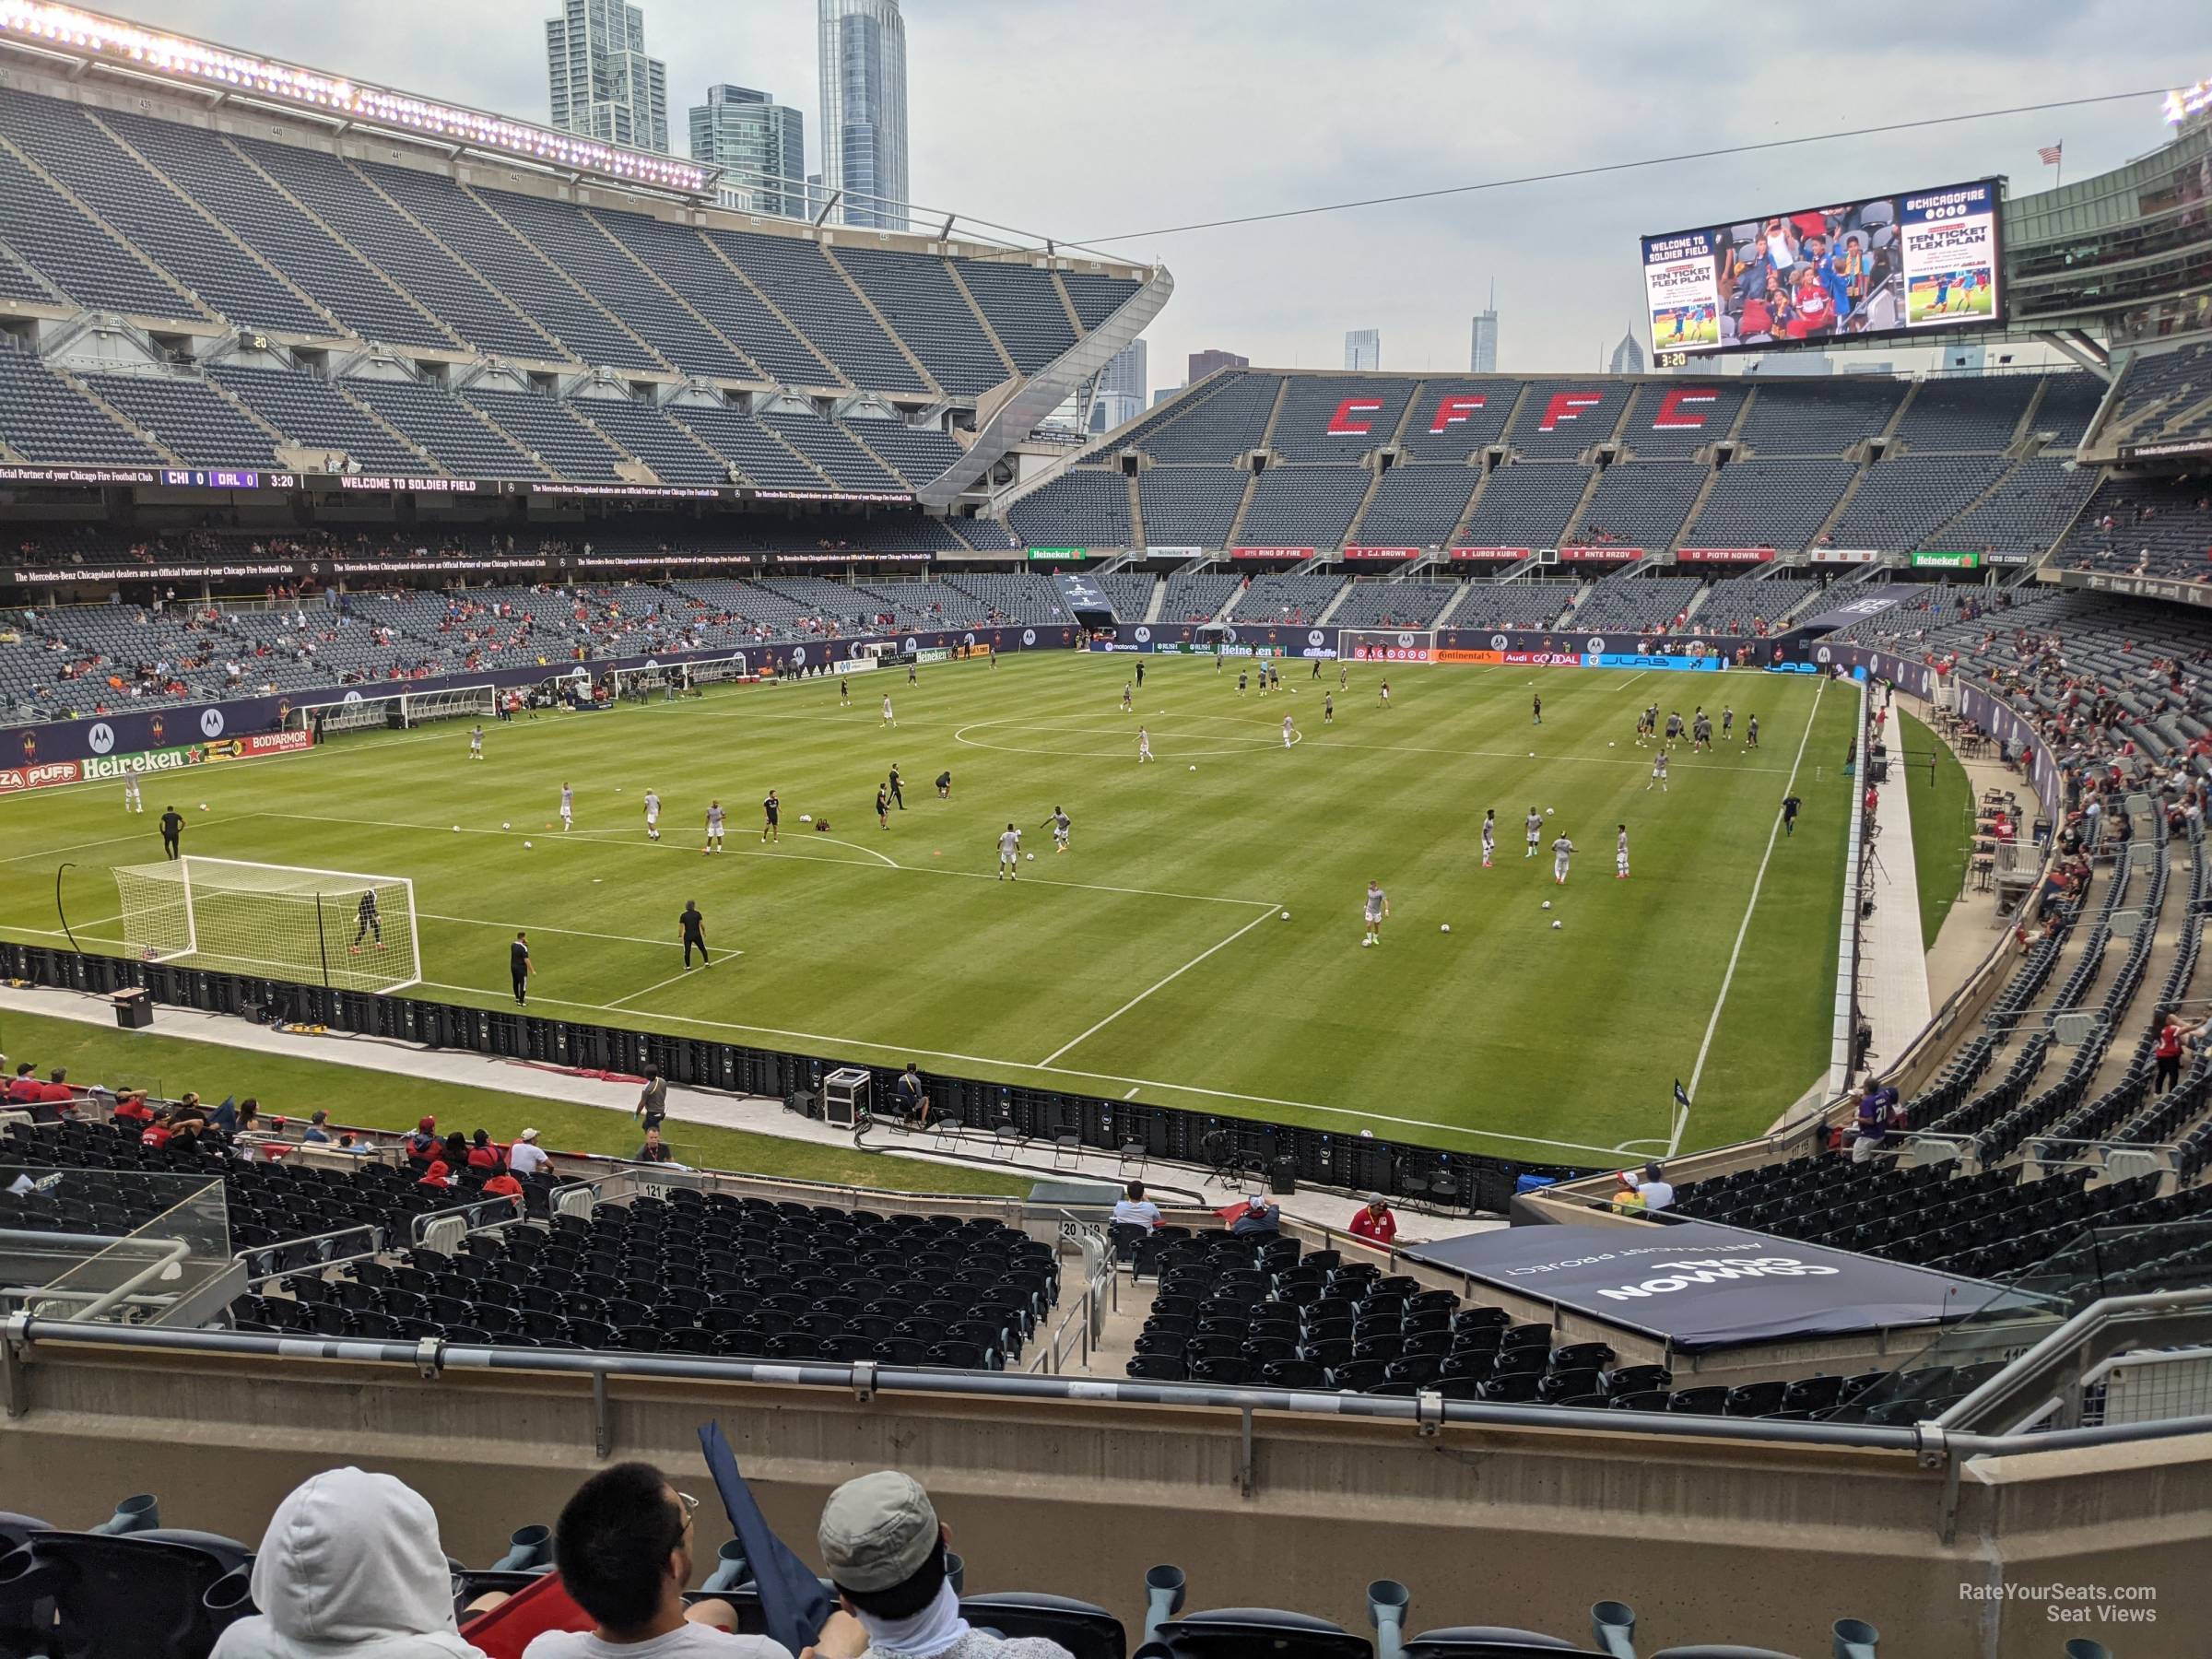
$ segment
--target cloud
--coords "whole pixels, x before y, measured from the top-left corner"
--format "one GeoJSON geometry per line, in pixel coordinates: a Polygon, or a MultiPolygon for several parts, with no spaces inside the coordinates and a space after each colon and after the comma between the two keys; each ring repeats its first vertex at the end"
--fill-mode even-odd
{"type": "MultiPolygon", "coordinates": [[[[1182,0],[907,0],[912,190],[918,202],[1065,240],[1118,236],[1225,218],[2166,84],[2173,78],[2171,8],[2140,0],[2018,0],[2003,11],[1866,0],[1813,28],[1777,26],[1778,14],[1696,0],[1658,7],[1567,0],[1523,8],[1419,0],[1371,8],[1272,0],[1213,6],[1182,0]]],[[[1272,366],[1338,367],[1345,330],[1379,326],[1388,370],[1465,368],[1469,316],[1497,279],[1503,369],[1583,369],[1639,321],[1638,235],[1892,190],[2008,172],[2016,194],[2045,186],[2035,147],[2064,139],[2068,177],[2084,178],[2155,147],[2165,132],[2151,100],[2008,117],[1251,226],[1118,241],[1114,253],[1169,265],[1179,291],[1149,333],[1154,381],[1174,384],[1191,350],[1219,345],[1272,366]]],[[[545,117],[543,24],[553,0],[338,0],[314,6],[253,0],[137,0],[132,13],[148,22],[519,116],[545,117]]],[[[669,62],[672,136],[711,80],[760,87],[807,112],[809,154],[818,154],[815,6],[806,0],[735,7],[643,0],[648,50],[669,62]]]]}

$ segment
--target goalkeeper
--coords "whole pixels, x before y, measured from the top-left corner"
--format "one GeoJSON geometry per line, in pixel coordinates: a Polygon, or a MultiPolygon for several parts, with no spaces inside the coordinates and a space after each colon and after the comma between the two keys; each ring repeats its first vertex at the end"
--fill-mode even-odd
{"type": "Polygon", "coordinates": [[[381,947],[382,942],[380,915],[374,889],[364,889],[357,904],[357,935],[349,949],[354,953],[359,953],[364,937],[373,936],[375,944],[381,947]]]}

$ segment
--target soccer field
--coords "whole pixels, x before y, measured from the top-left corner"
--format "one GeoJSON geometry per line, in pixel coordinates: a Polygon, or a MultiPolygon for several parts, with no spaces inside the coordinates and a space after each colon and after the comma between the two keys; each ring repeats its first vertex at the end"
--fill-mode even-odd
{"type": "Polygon", "coordinates": [[[1841,774],[1856,688],[1804,677],[1391,665],[1391,706],[1377,704],[1384,667],[1285,666],[1283,693],[1238,695],[1235,663],[1151,657],[1134,713],[1119,706],[1135,658],[1053,653],[853,677],[849,708],[830,678],[487,726],[487,760],[468,763],[466,723],[339,737],[312,754],[148,776],[144,816],[124,820],[120,782],[0,798],[0,930],[56,944],[55,869],[80,943],[122,949],[113,865],[159,860],[158,814],[172,801],[185,812],[185,853],[413,878],[428,997],[509,1007],[507,941],[530,929],[533,1011],[1333,1128],[1506,1156],[1586,1161],[1760,1132],[1826,1065],[1850,786],[1841,774]],[[1668,794],[1652,791],[1633,718],[1647,700],[1689,712],[1734,704],[1737,735],[1709,756],[1677,750],[1668,794]],[[696,899],[717,961],[684,971],[676,916],[696,899]],[[1359,902],[1372,876],[1393,906],[1379,948],[1362,949],[1359,902]],[[996,880],[996,838],[1010,819],[1024,834],[1019,883],[996,880]],[[702,816],[712,795],[730,811],[727,854],[702,858],[702,816]],[[897,762],[906,805],[878,829],[874,791],[897,762]],[[759,800],[771,785],[784,803],[781,843],[761,843],[759,800]],[[1548,841],[1564,830],[1577,846],[1570,883],[1554,888],[1548,841]],[[1477,830],[1486,807],[1499,814],[1497,866],[1481,867],[1477,830]],[[665,798],[662,843],[644,838],[641,796],[652,786],[665,798]],[[1806,811],[1794,836],[1778,834],[1778,805],[1794,782],[1806,811]],[[1524,858],[1522,818],[1548,809],[1542,856],[1524,858]],[[1043,820],[1058,806],[1073,818],[1072,851],[1057,855],[1043,820]],[[1614,878],[1615,825],[1631,833],[1632,878],[1614,878]],[[561,782],[575,786],[575,829],[563,834],[555,812],[561,782]],[[1675,1078],[1693,1085],[1694,1108],[1677,1128],[1670,1097],[1675,1078]],[[1159,759],[1137,764],[1140,723],[1159,759]],[[1742,743],[1756,712],[1763,747],[1742,743]]]}

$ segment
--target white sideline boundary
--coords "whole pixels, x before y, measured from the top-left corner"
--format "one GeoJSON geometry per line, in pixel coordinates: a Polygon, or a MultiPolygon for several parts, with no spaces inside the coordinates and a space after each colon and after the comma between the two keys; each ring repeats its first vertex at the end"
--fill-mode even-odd
{"type": "MultiPolygon", "coordinates": [[[[918,1056],[963,1064],[1089,1079],[1182,1094],[1268,1105],[1423,1130],[1472,1139],[1593,1153],[1604,1159],[1614,1156],[1610,1147],[1431,1122],[1307,1101],[1263,1096],[1187,1084],[943,1051],[663,1012],[633,1009],[533,994],[527,1006],[546,1006],[634,1016],[645,1014],[659,1021],[715,1030],[744,1032],[798,1041],[835,1049],[857,1049],[902,1058],[918,1056]]],[[[498,998],[503,994],[486,986],[424,981],[425,989],[459,992],[473,997],[498,998]]]]}
{"type": "Polygon", "coordinates": [[[1134,996],[1121,1006],[1048,1055],[1041,1065],[1049,1067],[1065,1054],[1193,968],[1243,936],[1268,918],[1268,914],[1277,907],[1269,900],[1259,914],[1227,937],[1193,958],[1134,996]]]}
{"type": "MultiPolygon", "coordinates": [[[[1687,1090],[1694,1105],[1698,1086],[1726,1001],[1773,851],[1783,827],[1778,810],[1770,827],[1770,834],[1734,944],[1719,992],[1694,1063],[1687,1090]]],[[[1818,708],[1829,682],[1824,675],[1817,687],[1815,699],[1785,788],[1785,795],[1791,792],[1816,723],[1818,708]]],[[[1679,1108],[1665,1153],[1671,1158],[1678,1152],[1691,1108],[1679,1108]]]]}

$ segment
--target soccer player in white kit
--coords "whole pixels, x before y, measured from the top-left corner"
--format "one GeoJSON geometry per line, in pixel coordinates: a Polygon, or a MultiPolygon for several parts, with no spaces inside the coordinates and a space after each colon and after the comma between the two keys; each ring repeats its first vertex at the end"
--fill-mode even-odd
{"type": "Polygon", "coordinates": [[[1138,758],[1140,764],[1154,759],[1150,746],[1148,732],[1146,728],[1140,725],[1138,736],[1139,746],[1138,758]]]}
{"type": "Polygon", "coordinates": [[[896,726],[891,698],[887,694],[882,698],[881,712],[881,724],[886,726],[896,726]]]}
{"type": "Polygon", "coordinates": [[[658,841],[661,838],[657,826],[661,809],[661,799],[656,791],[649,789],[644,794],[643,804],[646,830],[649,840],[658,841]]]}
{"type": "Polygon", "coordinates": [[[125,813],[143,813],[139,781],[135,773],[125,775],[124,794],[125,813]]]}
{"type": "Polygon", "coordinates": [[[1483,868],[1491,867],[1495,850],[1496,827],[1494,808],[1486,810],[1486,816],[1481,827],[1481,848],[1483,868]]]}
{"type": "Polygon", "coordinates": [[[482,726],[479,724],[472,728],[470,735],[470,746],[469,759],[481,761],[484,758],[482,726]]]}
{"type": "Polygon", "coordinates": [[[724,850],[724,811],[718,799],[711,803],[706,814],[705,823],[706,843],[701,854],[719,853],[724,850]]]}
{"type": "Polygon", "coordinates": [[[1285,715],[1282,722],[1283,743],[1286,749],[1292,747],[1296,736],[1292,716],[1285,715]]]}
{"type": "Polygon", "coordinates": [[[1378,883],[1371,879],[1366,891],[1362,913],[1365,925],[1364,947],[1379,942],[1381,922],[1391,913],[1386,895],[1378,883]]]}
{"type": "Polygon", "coordinates": [[[559,809],[563,831],[568,831],[571,828],[573,799],[571,788],[565,781],[561,788],[559,809]]]}
{"type": "Polygon", "coordinates": [[[998,839],[999,860],[998,879],[1018,879],[1020,833],[1010,821],[998,839]]]}
{"type": "Polygon", "coordinates": [[[1663,793],[1668,793],[1667,779],[1668,755],[1665,749],[1662,748],[1654,756],[1651,778],[1647,784],[1647,794],[1654,785],[1663,793]]]}
{"type": "Polygon", "coordinates": [[[1133,711],[1133,701],[1132,688],[1131,683],[1125,680],[1121,700],[1123,709],[1125,713],[1133,711]]]}
{"type": "Polygon", "coordinates": [[[1556,885],[1564,885],[1569,872],[1570,863],[1574,848],[1571,839],[1563,833],[1551,843],[1554,855],[1554,879],[1556,885]]]}
{"type": "Polygon", "coordinates": [[[1543,825],[1543,818],[1540,812],[1532,806],[1524,820],[1525,844],[1524,858],[1535,857],[1543,825]]]}
{"type": "Polygon", "coordinates": [[[1056,853],[1068,852],[1072,821],[1062,806],[1056,806],[1044,823],[1052,828],[1055,843],[1054,850],[1056,853]]]}
{"type": "Polygon", "coordinates": [[[1618,825],[1616,858],[1617,869],[1617,879],[1627,879],[1630,875],[1629,837],[1625,823],[1618,825]]]}

